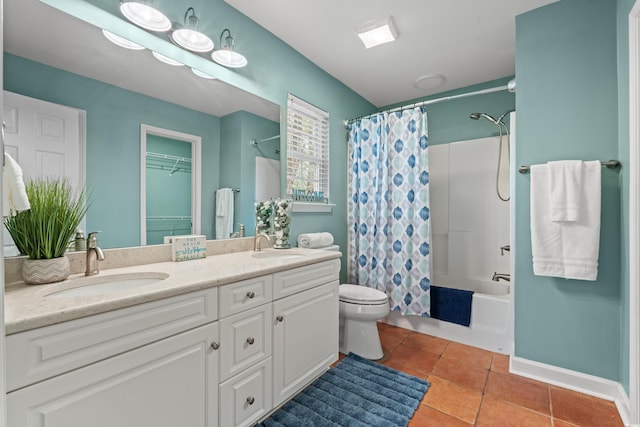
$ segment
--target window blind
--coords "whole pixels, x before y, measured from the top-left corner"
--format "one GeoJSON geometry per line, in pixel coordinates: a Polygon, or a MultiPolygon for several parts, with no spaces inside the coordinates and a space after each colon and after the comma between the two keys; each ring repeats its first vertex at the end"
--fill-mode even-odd
{"type": "Polygon", "coordinates": [[[288,94],[287,121],[287,195],[291,196],[295,190],[302,190],[307,193],[322,192],[325,198],[329,199],[329,113],[322,110],[290,94],[288,94]]]}

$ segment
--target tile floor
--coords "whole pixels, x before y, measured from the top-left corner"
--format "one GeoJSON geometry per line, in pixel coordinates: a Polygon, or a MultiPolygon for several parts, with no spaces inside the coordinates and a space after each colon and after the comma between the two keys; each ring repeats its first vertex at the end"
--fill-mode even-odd
{"type": "Polygon", "coordinates": [[[483,426],[552,427],[594,427],[623,426],[614,403],[508,373],[508,356],[384,324],[379,322],[380,335],[385,354],[380,363],[429,381],[431,385],[410,423],[410,427],[426,426],[433,427],[483,426]]]}

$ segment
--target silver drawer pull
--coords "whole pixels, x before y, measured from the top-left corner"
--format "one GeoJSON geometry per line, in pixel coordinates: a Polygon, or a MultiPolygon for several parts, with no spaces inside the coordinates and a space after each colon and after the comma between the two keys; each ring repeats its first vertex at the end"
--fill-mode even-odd
{"type": "Polygon", "coordinates": [[[278,315],[277,317],[276,315],[276,320],[279,322],[283,322],[284,318],[282,315],[278,315]]]}
{"type": "Polygon", "coordinates": [[[252,291],[248,291],[246,295],[249,299],[253,299],[255,297],[255,293],[252,291]]]}
{"type": "Polygon", "coordinates": [[[255,398],[251,396],[249,396],[246,400],[249,405],[251,405],[255,402],[255,398]]]}
{"type": "Polygon", "coordinates": [[[253,345],[255,341],[256,340],[252,337],[248,337],[246,341],[249,345],[253,345]]]}
{"type": "Polygon", "coordinates": [[[219,349],[220,345],[218,342],[213,341],[211,344],[211,348],[214,350],[215,350],[219,349]]]}

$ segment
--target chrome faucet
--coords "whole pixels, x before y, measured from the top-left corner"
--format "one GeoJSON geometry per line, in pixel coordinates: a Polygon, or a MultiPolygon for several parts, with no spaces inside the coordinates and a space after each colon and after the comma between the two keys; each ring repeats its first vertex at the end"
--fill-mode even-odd
{"type": "Polygon", "coordinates": [[[506,246],[501,246],[500,248],[501,252],[501,256],[502,254],[503,256],[505,251],[509,252],[510,250],[510,245],[504,245],[506,246]]]}
{"type": "Polygon", "coordinates": [[[505,274],[494,272],[494,276],[493,274],[492,280],[497,282],[500,280],[506,280],[504,281],[510,282],[510,274],[505,274]]]}
{"type": "Polygon", "coordinates": [[[267,234],[263,233],[260,232],[260,228],[256,226],[254,234],[254,252],[261,251],[260,244],[261,237],[262,238],[266,238],[267,242],[271,240],[269,236],[267,234]]]}
{"type": "Polygon", "coordinates": [[[97,232],[90,232],[87,239],[86,252],[86,267],[85,276],[90,276],[99,274],[99,265],[98,261],[101,261],[105,259],[104,253],[100,247],[98,247],[97,232]]]}

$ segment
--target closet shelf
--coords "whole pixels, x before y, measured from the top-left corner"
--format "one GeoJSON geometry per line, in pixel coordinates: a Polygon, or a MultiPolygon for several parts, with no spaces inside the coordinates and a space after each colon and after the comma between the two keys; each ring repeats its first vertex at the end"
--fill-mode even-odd
{"type": "Polygon", "coordinates": [[[176,156],[160,153],[150,152],[146,152],[146,157],[152,159],[161,160],[165,160],[175,162],[177,162],[192,163],[192,162],[191,158],[188,158],[176,156]]]}

